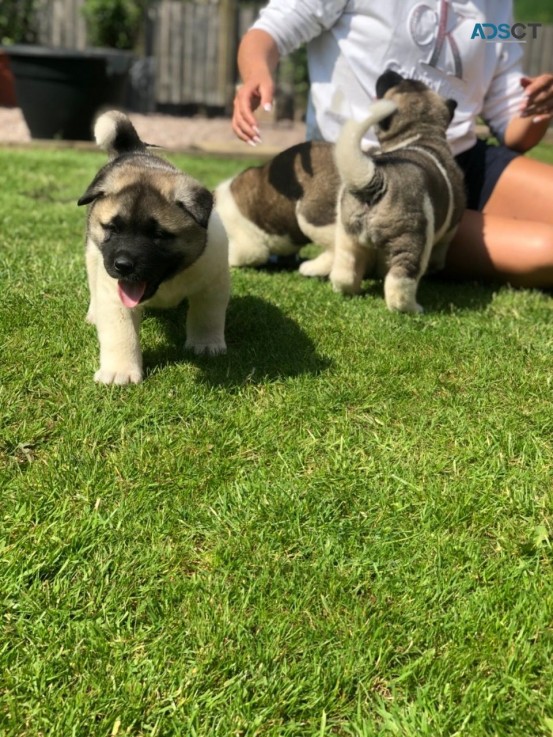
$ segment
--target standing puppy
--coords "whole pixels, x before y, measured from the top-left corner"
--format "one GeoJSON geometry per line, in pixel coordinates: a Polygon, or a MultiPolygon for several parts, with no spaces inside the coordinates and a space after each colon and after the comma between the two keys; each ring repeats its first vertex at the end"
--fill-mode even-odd
{"type": "Polygon", "coordinates": [[[448,145],[446,131],[456,108],[456,101],[443,99],[421,82],[404,78],[392,71],[387,71],[377,80],[377,95],[380,99],[374,105],[368,119],[361,123],[350,121],[343,127],[335,148],[335,160],[343,184],[339,197],[334,260],[330,276],[334,290],[349,294],[358,293],[368,265],[376,260],[385,275],[384,289],[388,309],[406,312],[421,312],[416,297],[419,280],[429,267],[442,268],[448,246],[455,233],[465,207],[464,179],[448,145]],[[382,153],[368,156],[361,151],[361,139],[376,118],[380,118],[376,131],[382,153]]]}
{"type": "Polygon", "coordinates": [[[124,114],[112,111],[101,116],[95,126],[96,143],[109,152],[110,160],[98,173],[77,204],[89,206],[87,221],[86,258],[90,297],[87,320],[96,325],[100,346],[100,368],[95,374],[95,381],[106,384],[139,383],[143,377],[139,332],[140,322],[144,307],[164,308],[177,306],[184,298],[189,298],[186,346],[196,353],[218,354],[226,350],[224,334],[225,317],[230,291],[227,238],[219,218],[212,210],[213,200],[211,193],[198,182],[147,150],[130,121],[124,114]]]}
{"type": "Polygon", "coordinates": [[[331,267],[335,233],[336,201],[340,180],[333,158],[332,145],[321,141],[299,143],[285,150],[263,165],[250,168],[219,185],[215,192],[216,208],[222,219],[229,238],[229,260],[231,266],[260,266],[266,263],[272,255],[286,255],[298,253],[303,245],[314,242],[326,248],[321,255],[300,265],[300,272],[306,276],[328,276],[331,267]]]}

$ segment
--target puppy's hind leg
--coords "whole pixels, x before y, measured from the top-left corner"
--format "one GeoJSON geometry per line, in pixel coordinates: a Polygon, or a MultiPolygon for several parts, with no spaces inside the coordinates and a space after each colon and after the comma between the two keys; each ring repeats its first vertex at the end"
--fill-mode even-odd
{"type": "Polygon", "coordinates": [[[299,271],[303,276],[310,277],[328,277],[332,268],[334,253],[334,244],[336,236],[336,224],[333,222],[329,224],[321,226],[312,225],[302,214],[298,207],[297,215],[298,223],[303,233],[313,242],[324,247],[324,250],[316,257],[300,264],[299,271]]]}
{"type": "Polygon", "coordinates": [[[224,225],[228,239],[228,251],[229,263],[230,267],[255,266],[260,266],[266,263],[270,256],[269,246],[266,242],[266,234],[241,212],[231,190],[231,179],[219,184],[215,191],[215,207],[224,225]]]}
{"type": "Polygon", "coordinates": [[[429,273],[435,273],[441,271],[445,266],[447,252],[450,244],[457,230],[457,225],[454,228],[450,229],[438,243],[434,247],[430,256],[427,272],[429,273]]]}
{"type": "Polygon", "coordinates": [[[332,247],[326,249],[316,257],[300,264],[299,271],[303,276],[310,277],[327,277],[330,273],[332,268],[334,257],[334,251],[332,247]]]}
{"type": "Polygon", "coordinates": [[[253,238],[249,237],[249,234],[240,234],[239,237],[233,237],[229,238],[229,267],[257,267],[266,264],[270,256],[270,249],[261,242],[263,235],[257,235],[253,238]]]}
{"type": "Polygon", "coordinates": [[[404,232],[387,242],[387,252],[389,269],[384,282],[385,301],[389,310],[412,313],[421,313],[424,309],[417,303],[416,296],[420,279],[427,269],[434,240],[434,215],[430,199],[425,195],[422,205],[422,209],[418,218],[411,218],[411,232],[404,232]]]}
{"type": "Polygon", "coordinates": [[[416,299],[419,281],[426,268],[429,248],[426,243],[425,236],[417,237],[413,233],[400,235],[387,244],[389,268],[384,281],[384,292],[386,304],[390,311],[417,313],[423,312],[423,308],[418,304],[416,299]]]}
{"type": "Polygon", "coordinates": [[[395,311],[411,313],[422,313],[424,308],[416,302],[416,297],[419,279],[406,276],[398,270],[392,268],[385,277],[384,289],[386,305],[390,311],[395,311]]]}
{"type": "Polygon", "coordinates": [[[372,256],[372,248],[360,245],[351,235],[347,234],[340,220],[336,226],[336,235],[333,264],[330,273],[330,279],[334,291],[350,295],[359,293],[362,281],[367,269],[367,265],[372,256]]]}

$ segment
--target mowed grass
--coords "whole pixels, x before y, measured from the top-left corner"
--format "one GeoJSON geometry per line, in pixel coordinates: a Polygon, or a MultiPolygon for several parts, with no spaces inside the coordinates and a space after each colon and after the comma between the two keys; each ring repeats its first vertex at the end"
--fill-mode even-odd
{"type": "MultiPolygon", "coordinates": [[[[1,531],[0,734],[8,736],[137,736],[405,737],[468,736],[551,737],[553,733],[553,302],[550,293],[468,283],[424,282],[419,294],[426,313],[418,318],[386,312],[380,282],[367,282],[364,295],[349,300],[333,293],[328,283],[285,272],[236,270],[228,319],[228,354],[214,359],[192,357],[183,351],[185,309],[145,319],[142,336],[148,378],[139,386],[106,388],[93,383],[99,353],[94,329],[84,323],[87,295],[83,253],[84,212],[75,202],[105,159],[101,153],[65,150],[1,150],[0,245],[0,395],[1,531]]],[[[245,161],[172,155],[171,159],[210,187],[245,166],[245,161]]],[[[552,148],[543,146],[536,155],[552,161],[552,148]]]]}

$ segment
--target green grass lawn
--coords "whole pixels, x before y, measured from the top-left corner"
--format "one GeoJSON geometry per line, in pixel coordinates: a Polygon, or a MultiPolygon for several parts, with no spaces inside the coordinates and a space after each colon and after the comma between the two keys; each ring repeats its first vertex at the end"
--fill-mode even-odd
{"type": "MultiPolygon", "coordinates": [[[[147,379],[140,386],[108,387],[93,384],[99,351],[94,330],[84,322],[88,299],[83,254],[84,211],[75,204],[104,158],[101,153],[66,150],[0,150],[2,189],[0,197],[0,448],[1,524],[0,735],[24,737],[153,737],[324,737],[551,737],[553,733],[553,302],[550,294],[475,284],[423,283],[419,294],[426,313],[418,318],[386,312],[380,282],[368,282],[364,296],[346,300],[321,281],[303,279],[296,273],[235,271],[228,320],[228,355],[212,359],[191,357],[183,351],[184,310],[146,318],[142,333],[147,379]]],[[[172,160],[210,186],[245,166],[243,161],[173,155],[172,160]]],[[[553,148],[542,146],[536,155],[553,162],[553,148]]]]}

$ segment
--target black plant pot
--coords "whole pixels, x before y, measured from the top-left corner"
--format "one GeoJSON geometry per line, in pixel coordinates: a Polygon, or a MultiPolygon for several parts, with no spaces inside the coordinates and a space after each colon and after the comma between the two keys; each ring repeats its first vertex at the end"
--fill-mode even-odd
{"type": "Polygon", "coordinates": [[[14,45],[3,47],[10,58],[10,64],[15,80],[16,98],[33,138],[59,138],[73,140],[91,140],[94,119],[100,109],[108,107],[121,107],[124,103],[129,70],[134,58],[132,52],[109,49],[91,49],[82,51],[30,45],[14,45]]]}

